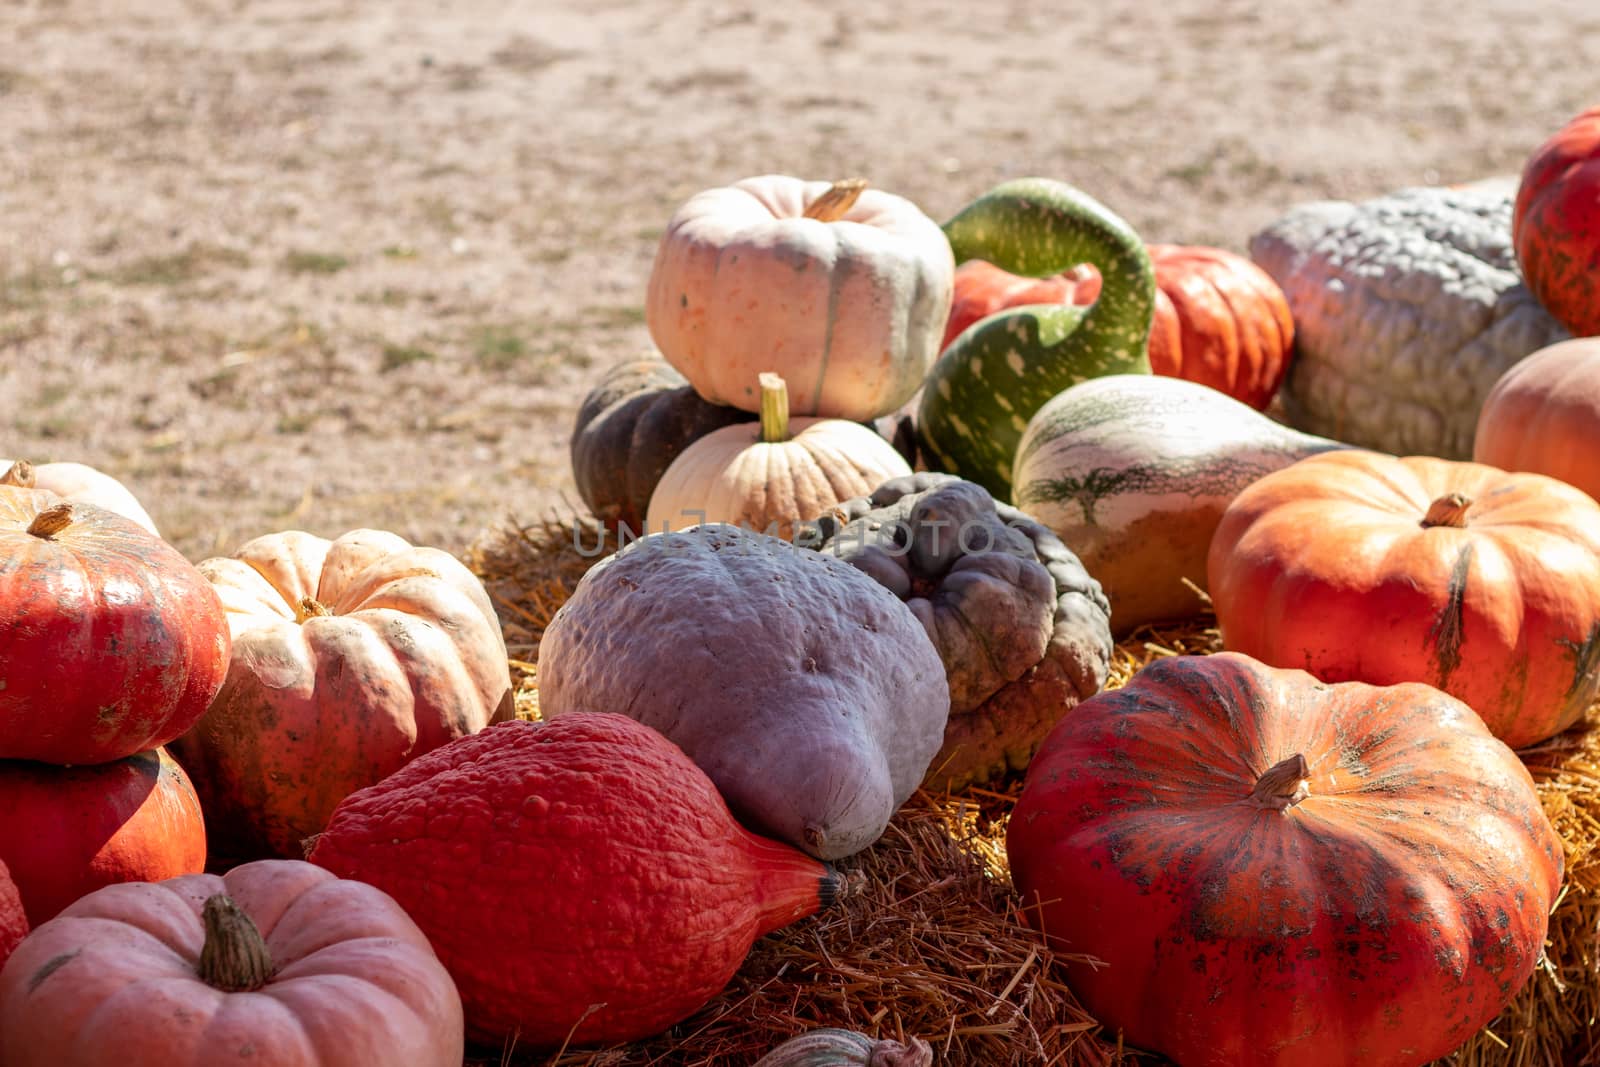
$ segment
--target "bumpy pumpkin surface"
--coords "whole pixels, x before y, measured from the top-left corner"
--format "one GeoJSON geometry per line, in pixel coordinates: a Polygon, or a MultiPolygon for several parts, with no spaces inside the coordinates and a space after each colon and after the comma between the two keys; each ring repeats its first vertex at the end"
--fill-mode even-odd
{"type": "Polygon", "coordinates": [[[495,1044],[515,1033],[520,1048],[633,1040],[658,1033],[700,1008],[728,982],[758,937],[812,914],[835,897],[843,883],[827,866],[787,846],[752,835],[737,824],[712,783],[676,746],[639,722],[606,712],[584,712],[543,723],[504,723],[426,755],[341,805],[309,858],[343,876],[365,880],[393,895],[425,931],[462,992],[469,1035],[495,1044]]]}
{"type": "Polygon", "coordinates": [[[663,473],[687,446],[705,435],[726,426],[756,419],[755,413],[703,400],[677,371],[659,358],[632,360],[612,368],[585,399],[578,412],[569,448],[575,482],[583,501],[608,529],[642,534],[650,498],[663,473]]]}
{"type": "Polygon", "coordinates": [[[1600,105],[1581,112],[1531,154],[1523,169],[1515,200],[1512,228],[1516,256],[1533,294],[1557,320],[1579,337],[1600,334],[1600,105]]]}
{"type": "Polygon", "coordinates": [[[29,927],[19,892],[11,878],[4,862],[0,860],[0,969],[16,946],[27,935],[29,927]]]}
{"type": "Polygon", "coordinates": [[[414,546],[389,531],[355,530],[332,541],[294,530],[247,541],[233,556],[202,561],[200,568],[226,607],[234,648],[227,679],[202,721],[172,746],[192,775],[203,800],[214,850],[230,856],[303,856],[302,840],[320,830],[341,799],[395,771],[409,759],[513,715],[509,669],[498,619],[479,579],[443,550],[414,546]]]}
{"type": "Polygon", "coordinates": [[[108,474],[85,464],[73,462],[57,462],[35,465],[27,462],[0,458],[0,483],[47,490],[70,502],[93,504],[129,518],[158,537],[159,531],[148,513],[125,485],[108,474]]]}
{"type": "Polygon", "coordinates": [[[90,504],[71,504],[47,491],[0,485],[0,682],[0,757],[72,765],[114,761],[170,742],[198,721],[226,675],[231,642],[221,603],[199,571],[175,549],[128,518],[90,504]]]}
{"type": "Polygon", "coordinates": [[[1087,261],[1100,272],[1103,287],[1091,308],[1063,305],[1012,308],[983,320],[956,338],[937,360],[922,390],[916,427],[930,467],[979,483],[999,499],[1009,499],[1014,452],[1030,417],[1053,396],[1077,382],[1108,374],[1150,372],[1147,345],[1156,293],[1154,270],[1143,244],[1126,222],[1084,192],[1062,182],[1032,178],[1002,183],[959,212],[943,226],[958,262],[978,258],[1021,275],[1048,275],[1087,261]]]}
{"type": "Polygon", "coordinates": [[[921,781],[942,744],[951,700],[938,653],[910,609],[876,581],[838,559],[734,526],[708,525],[639,540],[589,570],[543,635],[539,656],[541,713],[549,717],[598,708],[635,718],[667,735],[712,778],[736,814],[752,828],[828,860],[849,855],[870,845],[921,781]]]}
{"type": "Polygon", "coordinates": [[[1122,636],[1152,621],[1190,617],[1205,611],[1206,560],[1210,542],[1224,510],[1241,489],[1263,475],[1310,455],[1346,446],[1285,427],[1214,389],[1174,378],[1146,375],[1114,375],[1082,383],[1059,394],[1033,417],[1019,445],[1013,480],[1014,503],[1052,530],[1100,583],[1110,603],[1113,635],[1122,636]]]}
{"type": "Polygon", "coordinates": [[[1477,414],[1492,385],[1507,368],[1530,353],[1568,335],[1522,284],[1511,245],[1511,183],[1483,183],[1461,188],[1415,188],[1360,203],[1320,202],[1300,205],[1250,240],[1251,255],[1282,287],[1295,321],[1296,352],[1283,392],[1286,411],[1294,426],[1315,434],[1398,455],[1423,454],[1464,461],[1471,456],[1477,414]]]}
{"type": "Polygon", "coordinates": [[[1067,979],[1090,1013],[1129,1042],[1191,1067],[1414,1067],[1450,1053],[1490,1020],[1527,980],[1538,959],[1562,876],[1562,844],[1545,817],[1528,771],[1465,704],[1426,686],[1325,685],[1301,671],[1270,669],[1242,655],[1225,654],[1159,659],[1125,687],[1088,700],[1057,726],[1036,756],[1008,825],[1006,852],[1028,916],[1061,951],[1093,955],[1107,967],[1070,966],[1067,979]]]}
{"type": "Polygon", "coordinates": [[[1351,450],[1313,456],[1259,479],[1240,493],[1223,514],[1208,554],[1209,589],[1226,647],[1274,665],[1307,669],[1326,681],[1427,682],[1467,702],[1505,743],[1517,748],[1546,738],[1573,724],[1600,693],[1600,503],[1564,483],[1535,474],[1511,474],[1483,465],[1351,450]]]}
{"type": "Polygon", "coordinates": [[[950,714],[942,747],[932,761],[923,785],[935,789],[958,789],[1024,768],[1039,742],[1062,714],[1104,686],[1112,647],[1106,599],[1078,559],[1050,531],[1026,515],[993,499],[983,488],[942,473],[924,473],[888,480],[869,496],[850,501],[804,529],[799,541],[851,563],[905,601],[941,655],[950,692],[950,714]]]}
{"type": "Polygon", "coordinates": [[[1600,454],[1594,446],[1600,439],[1600,337],[1570,339],[1534,353],[1508,370],[1492,389],[1480,413],[1474,447],[1474,461],[1508,470],[1538,473],[1564,481],[1600,500],[1600,454]]]}
{"type": "Polygon", "coordinates": [[[763,175],[695,194],[674,213],[663,235],[651,271],[645,305],[647,327],[660,351],[708,401],[759,411],[758,374],[773,371],[789,382],[796,415],[866,420],[895,410],[915,393],[935,358],[949,308],[954,262],[940,227],[907,199],[857,183],[810,181],[783,175],[763,175]]]}
{"type": "Polygon", "coordinates": [[[49,919],[83,895],[109,884],[136,881],[155,881],[204,871],[207,858],[205,825],[198,796],[182,769],[163,748],[111,763],[68,768],[23,761],[0,761],[0,859],[8,864],[31,921],[36,925],[49,919]]]}
{"type": "Polygon", "coordinates": [[[423,934],[391,898],[369,885],[341,879],[301,861],[263,861],[234,868],[222,876],[198,874],[166,881],[115,885],[88,895],[30,935],[0,972],[0,1061],[11,1067],[373,1067],[382,1063],[415,1067],[459,1067],[463,1054],[462,1002],[423,934]]]}

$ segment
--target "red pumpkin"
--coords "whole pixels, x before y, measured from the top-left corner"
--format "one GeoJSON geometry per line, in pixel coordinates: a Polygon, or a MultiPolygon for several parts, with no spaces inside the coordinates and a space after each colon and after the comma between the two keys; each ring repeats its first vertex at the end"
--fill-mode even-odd
{"type": "MultiPolygon", "coordinates": [[[[1149,343],[1152,373],[1207,385],[1261,411],[1268,407],[1285,377],[1293,350],[1294,326],[1287,300],[1274,279],[1248,259],[1226,250],[1201,246],[1156,244],[1147,246],[1155,269],[1158,290],[1149,343]]],[[[1008,307],[1039,303],[1091,304],[1099,294],[1100,277],[1092,266],[1082,265],[1062,274],[1042,279],[1015,276],[982,261],[968,261],[957,268],[954,302],[944,345],[973,323],[1008,307]]]]}
{"type": "Polygon", "coordinates": [[[42,923],[88,892],[113,883],[158,880],[204,871],[207,856],[205,829],[199,800],[187,776],[166,751],[160,749],[111,763],[69,769],[24,761],[0,761],[0,857],[8,866],[33,925],[42,923]]]}
{"type": "Polygon", "coordinates": [[[497,1044],[514,1034],[520,1047],[619,1042],[657,1034],[699,1009],[727,983],[759,936],[813,913],[836,895],[840,884],[831,869],[791,847],[750,834],[735,821],[713,783],[680,749],[651,728],[621,715],[578,711],[552,721],[503,723],[435,750],[343,802],[315,844],[310,861],[389,891],[426,933],[461,990],[469,1035],[497,1044]]]}
{"type": "Polygon", "coordinates": [[[1600,500],[1600,457],[1593,444],[1600,439],[1600,338],[1579,338],[1561,342],[1538,351],[1513,365],[1498,379],[1480,411],[1474,442],[1474,460],[1504,469],[1537,473],[1563,480],[1600,500]]]}
{"type": "Polygon", "coordinates": [[[1576,336],[1600,335],[1600,105],[1579,114],[1537,149],[1526,162],[1513,209],[1512,232],[1515,253],[1528,287],[1549,313],[1576,336]]]}
{"type": "Polygon", "coordinates": [[[341,879],[302,861],[263,861],[234,868],[222,876],[199,874],[161,882],[114,885],[88,895],[31,934],[0,972],[0,1061],[10,1067],[376,1067],[458,1067],[464,1057],[461,1000],[423,935],[391,898],[370,886],[341,879]]]}
{"type": "Polygon", "coordinates": [[[1427,682],[1469,703],[1502,741],[1519,748],[1571,726],[1600,693],[1600,505],[1576,488],[1537,474],[1512,474],[1484,465],[1352,450],[1323,453],[1269,474],[1247,487],[1225,510],[1208,551],[1208,587],[1227,647],[1277,666],[1304,668],[1326,681],[1427,682]]]}
{"type": "Polygon", "coordinates": [[[2,968],[12,951],[28,933],[29,926],[18,889],[12,880],[4,862],[0,860],[0,968],[2,968]]]}
{"type": "Polygon", "coordinates": [[[1414,1067],[1452,1052],[1499,1012],[1533,972],[1562,877],[1562,844],[1542,811],[1529,772],[1466,705],[1427,686],[1324,685],[1304,671],[1271,669],[1242,655],[1227,654],[1159,659],[1122,688],[1091,698],[1059,723],[1036,756],[1007,827],[1007,856],[1028,917],[1063,952],[1087,954],[1109,966],[1073,965],[1067,979],[1091,1014],[1128,1041],[1191,1067],[1414,1067]]]}
{"type": "Polygon", "coordinates": [[[231,642],[221,603],[201,573],[175,549],[128,518],[89,504],[64,502],[47,491],[0,484],[0,656],[0,757],[69,765],[102,763],[121,759],[172,741],[201,717],[226,675],[231,642]]]}

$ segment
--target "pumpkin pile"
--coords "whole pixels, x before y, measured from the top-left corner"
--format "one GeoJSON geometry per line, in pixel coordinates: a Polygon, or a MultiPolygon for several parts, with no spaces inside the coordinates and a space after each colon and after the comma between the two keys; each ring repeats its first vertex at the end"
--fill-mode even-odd
{"type": "Polygon", "coordinates": [[[569,1066],[652,1062],[808,1067],[1059,1062],[1104,1067],[1155,1054],[1185,1067],[1477,1063],[1503,1027],[1526,1054],[1571,1060],[1600,1002],[1600,735],[1583,724],[1600,692],[1600,484],[1577,441],[1600,427],[1600,358],[1595,317],[1600,128],[1590,111],[1534,153],[1520,183],[1409,190],[1362,204],[1303,204],[1256,237],[1251,253],[1143,241],[1114,211],[1070,184],[1038,177],[1002,182],[939,225],[909,201],[864,183],[760,176],[692,196],[667,223],[643,298],[655,355],[610,370],[578,411],[570,457],[589,516],[524,537],[463,562],[384,531],[267,533],[196,567],[171,548],[127,489],[81,464],[0,463],[0,1064],[461,1062],[464,1053],[569,1066]]]}

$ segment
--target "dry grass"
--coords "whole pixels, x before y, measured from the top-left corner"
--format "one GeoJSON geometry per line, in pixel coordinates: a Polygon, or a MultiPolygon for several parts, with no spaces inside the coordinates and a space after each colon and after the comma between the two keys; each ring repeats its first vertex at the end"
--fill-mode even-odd
{"type": "MultiPolygon", "coordinates": [[[[620,1047],[531,1057],[511,1048],[478,1063],[538,1064],[542,1067],[655,1067],[659,1065],[746,1065],[791,1034],[821,1025],[844,1026],[883,1037],[921,1037],[933,1043],[939,1065],[1101,1067],[1164,1062],[1124,1048],[1081,1009],[1053,965],[1063,958],[1047,949],[1021,921],[1004,854],[1004,823],[1021,783],[1013,780],[998,788],[944,797],[918,792],[872,849],[846,862],[861,890],[836,910],[762,939],[727,989],[700,1013],[655,1039],[620,1047]]],[[[1522,753],[1567,852],[1567,883],[1553,913],[1546,953],[1534,977],[1501,1015],[1445,1063],[1458,1067],[1572,1067],[1600,1062],[1593,1026],[1600,1004],[1600,730],[1591,723],[1522,753]]],[[[536,648],[547,624],[595,559],[598,530],[583,520],[553,517],[535,524],[488,531],[469,551],[468,562],[484,580],[500,608],[518,687],[518,713],[537,718],[536,648]]],[[[1157,657],[1218,652],[1221,636],[1208,619],[1185,625],[1143,629],[1117,645],[1109,685],[1121,686],[1141,667],[1157,657]]]]}

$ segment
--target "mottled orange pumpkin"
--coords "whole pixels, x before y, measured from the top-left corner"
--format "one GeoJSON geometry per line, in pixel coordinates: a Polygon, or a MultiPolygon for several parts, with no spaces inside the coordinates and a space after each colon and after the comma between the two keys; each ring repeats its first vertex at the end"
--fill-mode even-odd
{"type": "Polygon", "coordinates": [[[18,889],[10,878],[9,871],[3,861],[0,861],[0,968],[2,968],[14,948],[27,934],[29,927],[18,889]]]}
{"type": "Polygon", "coordinates": [[[1600,692],[1600,504],[1567,484],[1537,474],[1512,474],[1485,465],[1353,450],[1322,453],[1265,476],[1247,487],[1224,511],[1208,554],[1208,587],[1227,647],[1277,666],[1304,668],[1326,681],[1426,682],[1468,702],[1497,736],[1516,748],[1541,740],[1573,724],[1600,692]]]}
{"type": "Polygon", "coordinates": [[[1578,115],[1535,150],[1524,166],[1513,210],[1512,231],[1515,253],[1528,287],[1549,313],[1576,336],[1600,335],[1600,106],[1594,106],[1578,115]]]}
{"type": "Polygon", "coordinates": [[[1495,383],[1480,412],[1474,443],[1474,461],[1508,470],[1538,473],[1562,480],[1600,500],[1600,452],[1594,445],[1600,438],[1600,337],[1567,340],[1539,350],[1514,365],[1495,383]]]}
{"type": "Polygon", "coordinates": [[[1092,1015],[1126,1040],[1190,1067],[1415,1067],[1452,1052],[1498,1013],[1534,971],[1562,877],[1562,844],[1546,818],[1527,769],[1466,705],[1428,686],[1325,685],[1304,671],[1272,669],[1243,655],[1225,654],[1158,659],[1123,688],[1093,697],[1060,722],[1035,757],[1008,825],[1006,852],[1027,916],[1060,951],[1093,956],[1107,966],[1069,965],[1067,980],[1092,1015]]]}

